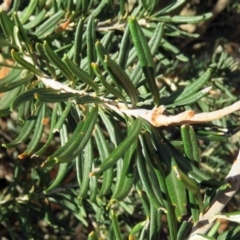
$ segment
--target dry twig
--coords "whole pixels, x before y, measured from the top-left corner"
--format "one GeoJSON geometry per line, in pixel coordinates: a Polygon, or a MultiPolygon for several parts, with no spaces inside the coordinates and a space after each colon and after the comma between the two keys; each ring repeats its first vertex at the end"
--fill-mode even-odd
{"type": "MultiPolygon", "coordinates": [[[[240,150],[238,156],[236,160],[233,164],[230,171],[227,176],[226,175],[225,182],[229,182],[231,187],[226,189],[222,191],[218,191],[218,192],[212,202],[212,203],[206,213],[201,217],[199,222],[193,227],[191,234],[192,237],[193,236],[197,234],[204,234],[213,226],[214,222],[213,220],[215,220],[214,216],[220,213],[233,196],[234,196],[240,185],[240,150]]],[[[191,240],[191,236],[190,238],[189,240],[191,240]]]]}
{"type": "MultiPolygon", "coordinates": [[[[99,97],[103,102],[101,107],[107,108],[120,114],[125,114],[129,116],[141,117],[146,120],[154,126],[156,127],[176,125],[189,124],[196,124],[208,122],[219,119],[236,111],[240,110],[240,100],[231,105],[222,109],[215,111],[211,112],[207,112],[195,114],[194,110],[189,110],[173,116],[168,116],[164,114],[165,107],[163,105],[157,108],[151,110],[143,109],[132,109],[131,105],[126,106],[124,103],[120,103],[116,101],[101,97],[99,97]]],[[[85,96],[98,97],[94,94],[90,94],[82,91],[75,90],[69,87],[64,84],[49,78],[40,78],[41,81],[47,86],[53,89],[58,90],[61,92],[70,92],[75,94],[79,94],[81,96],[85,96]]]]}

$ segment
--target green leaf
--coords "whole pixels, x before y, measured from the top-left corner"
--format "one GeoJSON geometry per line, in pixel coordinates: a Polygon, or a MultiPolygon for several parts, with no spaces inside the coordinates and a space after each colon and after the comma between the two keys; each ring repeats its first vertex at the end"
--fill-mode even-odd
{"type": "MultiPolygon", "coordinates": [[[[99,125],[97,124],[96,123],[96,128],[94,134],[97,146],[97,147],[100,157],[102,163],[106,160],[110,153],[109,147],[106,139],[99,125]]],[[[111,188],[111,187],[113,180],[113,168],[110,168],[104,172],[103,175],[103,180],[101,188],[98,195],[99,197],[100,198],[108,193],[111,188]]]]}
{"type": "Polygon", "coordinates": [[[68,69],[70,68],[66,68],[66,65],[64,63],[58,56],[49,46],[46,41],[45,41],[43,45],[43,48],[50,62],[52,62],[63,74],[71,83],[71,84],[75,82],[72,72],[68,69]]]}
{"type": "Polygon", "coordinates": [[[194,94],[189,97],[186,97],[185,99],[178,101],[177,101],[172,104],[166,105],[166,108],[173,108],[179,106],[183,106],[192,104],[196,102],[208,94],[211,89],[211,87],[206,87],[208,88],[203,89],[198,92],[194,94]]]}
{"type": "Polygon", "coordinates": [[[14,60],[24,68],[35,74],[40,77],[44,76],[43,75],[42,71],[38,70],[35,66],[27,61],[22,57],[21,57],[19,53],[15,52],[15,51],[13,48],[11,51],[11,54],[14,60]]]}
{"type": "Polygon", "coordinates": [[[208,13],[198,16],[185,16],[181,15],[179,16],[177,15],[172,17],[170,16],[164,16],[154,17],[152,18],[156,21],[161,21],[173,23],[186,24],[196,24],[204,21],[205,20],[210,19],[212,17],[212,13],[208,13]]]}
{"type": "Polygon", "coordinates": [[[144,221],[137,223],[132,229],[129,235],[129,239],[135,239],[134,236],[135,238],[134,234],[135,235],[142,230],[144,226],[148,224],[148,220],[144,220],[144,221]]]}
{"type": "MultiPolygon", "coordinates": [[[[31,81],[34,75],[34,74],[31,73],[26,76],[22,78],[21,77],[21,75],[25,75],[24,74],[23,72],[19,77],[20,77],[20,80],[18,77],[13,81],[9,84],[7,84],[4,86],[0,87],[0,93],[2,92],[6,92],[16,88],[24,84],[30,83],[28,82],[31,81]]],[[[2,83],[1,80],[0,83],[2,83]]]]}
{"type": "Polygon", "coordinates": [[[62,110],[59,103],[56,103],[54,107],[52,112],[51,119],[50,134],[49,132],[48,138],[44,145],[36,152],[31,156],[33,157],[37,157],[45,152],[52,142],[54,135],[54,127],[57,121],[57,113],[60,108],[62,110]]]}
{"type": "Polygon", "coordinates": [[[128,24],[125,30],[122,38],[120,47],[119,52],[118,59],[118,63],[121,68],[125,69],[129,55],[130,47],[130,34],[129,27],[128,24]]]}
{"type": "Polygon", "coordinates": [[[80,171],[82,172],[81,175],[82,175],[80,187],[79,197],[80,199],[85,198],[88,192],[89,188],[89,181],[90,181],[89,177],[89,173],[91,172],[94,159],[93,149],[92,142],[91,137],[83,150],[83,155],[81,160],[80,157],[76,162],[77,175],[79,178],[80,172],[80,171]],[[82,160],[82,164],[80,161],[82,160]]]}
{"type": "Polygon", "coordinates": [[[0,117],[6,116],[10,114],[11,110],[10,111],[10,107],[13,101],[17,94],[18,95],[21,91],[21,86],[17,87],[7,92],[6,91],[2,97],[1,96],[0,103],[0,117]]]}
{"type": "MultiPolygon", "coordinates": [[[[56,176],[49,186],[44,190],[45,195],[47,193],[48,193],[53,190],[57,187],[59,186],[59,185],[63,180],[66,176],[68,172],[69,168],[69,163],[63,163],[59,165],[58,171],[56,176]]],[[[64,124],[60,130],[60,134],[61,146],[64,146],[68,140],[68,132],[66,124],[64,124]]]]}
{"type": "Polygon", "coordinates": [[[179,240],[186,239],[192,228],[193,224],[192,222],[187,221],[183,220],[185,221],[182,221],[182,223],[178,231],[177,236],[177,240],[179,240]]]}
{"type": "Polygon", "coordinates": [[[207,235],[210,237],[212,237],[216,236],[216,235],[218,232],[219,228],[221,224],[221,223],[222,222],[219,221],[215,222],[213,226],[211,228],[207,235]]]}
{"type": "Polygon", "coordinates": [[[19,39],[22,43],[22,45],[26,47],[27,50],[31,57],[32,50],[32,46],[28,37],[26,33],[25,29],[24,29],[22,24],[18,17],[18,14],[16,12],[12,15],[14,16],[14,20],[19,29],[20,39],[19,39]]]}
{"type": "Polygon", "coordinates": [[[162,216],[162,212],[156,209],[151,205],[150,214],[149,231],[149,239],[158,239],[161,233],[162,222],[161,218],[162,216]]]}
{"type": "MultiPolygon", "coordinates": [[[[162,192],[160,186],[161,186],[161,182],[158,181],[157,175],[152,163],[152,154],[148,152],[151,150],[145,145],[147,145],[146,140],[146,132],[145,135],[145,142],[142,136],[139,136],[142,148],[142,152],[145,159],[145,166],[147,173],[147,174],[149,177],[149,178],[153,192],[159,203],[161,203],[162,206],[164,206],[163,197],[162,192]]],[[[163,175],[162,177],[164,177],[163,175]]]]}
{"type": "Polygon", "coordinates": [[[25,102],[30,101],[28,100],[33,100],[34,96],[34,94],[49,92],[50,93],[56,93],[57,91],[55,90],[43,88],[37,88],[26,91],[22,93],[13,99],[12,103],[11,104],[11,109],[12,111],[16,110],[19,106],[25,102]]]}
{"type": "Polygon", "coordinates": [[[197,139],[194,131],[193,127],[188,125],[184,125],[182,126],[181,127],[181,133],[183,144],[185,154],[188,158],[193,160],[197,162],[200,162],[200,153],[199,151],[197,139]]]}
{"type": "MultiPolygon", "coordinates": [[[[73,107],[71,102],[67,102],[64,111],[62,111],[62,108],[60,104],[58,105],[57,103],[58,109],[58,113],[59,117],[57,121],[55,123],[52,129],[52,132],[58,132],[60,131],[62,127],[66,128],[65,123],[68,118],[69,112],[70,112],[72,107],[73,107]]],[[[62,134],[68,135],[67,134],[67,130],[64,130],[62,134]]],[[[66,141],[63,138],[62,143],[63,141],[62,146],[64,145],[66,141]]],[[[59,134],[61,135],[61,133],[59,134]]]]}
{"type": "Polygon", "coordinates": [[[197,199],[195,195],[196,194],[194,194],[191,192],[188,193],[189,203],[190,207],[192,216],[192,221],[193,223],[197,223],[199,220],[200,213],[199,204],[197,199]]]}
{"type": "Polygon", "coordinates": [[[92,81],[92,80],[89,74],[87,73],[76,65],[65,55],[63,59],[66,65],[72,73],[82,81],[88,85],[92,88],[93,88],[95,92],[98,92],[98,85],[92,81]]]}
{"type": "MultiPolygon", "coordinates": [[[[23,28],[27,30],[32,29],[37,26],[43,21],[45,16],[46,16],[46,11],[47,10],[43,9],[36,15],[35,14],[35,18],[27,23],[23,25],[23,28]]],[[[33,1],[34,3],[34,0],[33,1]]]]}
{"type": "Polygon", "coordinates": [[[106,63],[106,67],[112,75],[117,82],[121,85],[129,97],[131,101],[132,105],[132,107],[135,107],[137,102],[137,92],[135,87],[131,81],[129,77],[123,69],[109,57],[107,56],[105,56],[105,58],[104,62],[106,63]]]}
{"type": "Polygon", "coordinates": [[[37,120],[40,112],[41,110],[41,103],[37,108],[25,122],[21,129],[20,133],[19,134],[13,141],[9,143],[3,144],[1,145],[7,148],[11,148],[16,146],[21,143],[23,143],[29,138],[32,133],[32,131],[36,125],[37,120]]]}
{"type": "Polygon", "coordinates": [[[136,140],[142,128],[142,120],[139,118],[133,122],[133,123],[135,127],[134,128],[130,133],[128,137],[120,143],[116,149],[112,152],[102,164],[93,170],[90,174],[90,176],[94,176],[94,175],[103,173],[106,170],[115,164],[119,159],[125,152],[134,141],[135,140],[136,140]]]}
{"type": "MultiPolygon", "coordinates": [[[[105,50],[100,42],[97,42],[95,45],[97,52],[99,58],[103,65],[105,69],[110,75],[112,79],[116,84],[118,86],[120,85],[125,91],[129,97],[133,106],[133,108],[136,104],[137,96],[137,92],[135,87],[129,77],[123,69],[114,61],[107,55],[105,50]]],[[[95,70],[96,75],[99,77],[102,82],[105,82],[105,87],[107,87],[107,89],[115,94],[120,97],[118,91],[115,91],[101,78],[99,70],[97,69],[97,65],[93,63],[92,66],[95,70]]]]}
{"type": "Polygon", "coordinates": [[[72,135],[70,139],[71,143],[65,150],[58,155],[53,157],[53,155],[48,158],[46,162],[47,164],[52,162],[53,161],[56,163],[62,163],[70,161],[77,157],[79,155],[86,145],[90,138],[95,125],[97,120],[98,113],[98,109],[97,107],[93,107],[89,114],[87,115],[79,134],[79,131],[76,132],[72,135]]]}
{"type": "Polygon", "coordinates": [[[196,80],[183,89],[179,89],[179,90],[173,93],[172,93],[170,97],[161,98],[161,103],[165,105],[177,102],[181,104],[181,101],[185,101],[187,98],[187,101],[191,100],[194,94],[202,88],[207,81],[209,81],[212,75],[212,70],[210,67],[207,71],[196,80]]]}
{"type": "Polygon", "coordinates": [[[12,68],[11,70],[10,68],[9,74],[8,74],[2,78],[0,80],[0,88],[4,87],[10,84],[16,80],[17,78],[17,81],[20,74],[21,76],[22,69],[16,69],[12,68]]]}
{"type": "Polygon", "coordinates": [[[57,23],[58,23],[64,14],[64,12],[60,10],[45,21],[44,22],[43,24],[38,27],[34,33],[39,39],[41,39],[45,38],[51,34],[56,28],[57,23]]]}
{"type": "Polygon", "coordinates": [[[163,8],[159,11],[152,15],[155,16],[164,15],[169,14],[175,10],[179,8],[187,2],[186,0],[179,0],[172,2],[165,7],[163,8]]]}
{"type": "Polygon", "coordinates": [[[78,23],[77,26],[75,35],[74,44],[74,63],[78,66],[80,66],[81,56],[82,49],[83,35],[83,30],[84,20],[85,19],[81,18],[78,23]]]}
{"type": "Polygon", "coordinates": [[[0,8],[0,22],[1,28],[3,31],[6,37],[11,39],[11,43],[13,44],[13,38],[14,40],[13,33],[14,24],[13,22],[9,17],[5,11],[0,8]]]}
{"type": "Polygon", "coordinates": [[[46,104],[42,104],[41,109],[38,116],[37,115],[37,119],[35,127],[31,140],[28,144],[27,148],[22,154],[18,155],[19,160],[20,159],[23,159],[32,155],[38,146],[40,141],[41,140],[44,128],[44,120],[46,112],[46,104]]]}
{"type": "Polygon", "coordinates": [[[88,34],[86,34],[87,52],[88,68],[88,72],[91,77],[93,76],[93,72],[91,67],[91,63],[96,61],[96,54],[94,46],[95,41],[96,43],[95,28],[95,24],[94,20],[93,15],[90,15],[89,19],[88,20],[86,32],[88,34]]]}
{"type": "Polygon", "coordinates": [[[26,7],[22,13],[21,12],[20,19],[22,24],[26,23],[29,19],[30,17],[36,9],[37,6],[39,1],[37,0],[31,0],[29,4],[27,5],[27,9],[26,7]]]}
{"type": "Polygon", "coordinates": [[[146,38],[143,33],[136,19],[137,18],[129,18],[128,20],[130,32],[132,37],[132,40],[136,49],[139,60],[143,68],[144,67],[149,67],[154,68],[154,64],[150,49],[146,40],[146,38]]]}
{"type": "Polygon", "coordinates": [[[166,183],[168,191],[171,201],[172,205],[175,206],[175,212],[177,219],[179,222],[181,221],[183,216],[187,214],[187,208],[186,210],[187,201],[185,188],[181,181],[177,178],[175,173],[173,172],[175,171],[171,171],[166,178],[166,183]]]}
{"type": "Polygon", "coordinates": [[[121,92],[116,89],[115,87],[111,86],[112,85],[108,83],[102,74],[97,64],[96,63],[92,63],[91,65],[95,74],[98,78],[102,84],[106,91],[107,91],[112,94],[116,97],[120,99],[124,102],[126,102],[124,97],[121,93],[121,92]]]}
{"type": "Polygon", "coordinates": [[[137,151],[137,169],[140,181],[141,181],[141,185],[143,186],[143,190],[145,191],[148,198],[149,204],[154,206],[157,209],[163,208],[162,204],[161,203],[154,193],[152,185],[150,179],[151,176],[149,176],[147,171],[146,166],[144,162],[144,157],[141,151],[137,151]]]}
{"type": "Polygon", "coordinates": [[[137,52],[138,57],[140,62],[143,69],[143,72],[149,85],[150,91],[152,94],[155,105],[159,106],[159,94],[155,79],[155,69],[152,55],[145,36],[144,36],[143,32],[136,19],[134,18],[129,18],[128,23],[129,23],[129,27],[131,34],[133,43],[137,52]]]}
{"type": "Polygon", "coordinates": [[[180,23],[195,24],[196,24],[205,20],[210,19],[208,18],[212,17],[212,13],[206,13],[208,14],[204,14],[200,16],[173,16],[172,18],[172,22],[180,23]]]}
{"type": "Polygon", "coordinates": [[[179,49],[175,46],[169,42],[164,38],[162,38],[161,46],[167,51],[172,53],[175,57],[176,56],[177,59],[184,62],[188,62],[189,60],[187,56],[183,55],[179,49]]]}
{"type": "Polygon", "coordinates": [[[115,238],[117,240],[121,240],[123,239],[121,235],[119,223],[118,222],[116,213],[112,210],[111,209],[111,214],[110,212],[113,227],[115,238]]]}
{"type": "MultiPolygon", "coordinates": [[[[136,155],[135,151],[137,147],[137,141],[135,141],[129,148],[124,155],[122,166],[118,169],[117,170],[117,175],[121,175],[116,177],[116,182],[110,202],[119,201],[124,199],[129,193],[133,186],[133,182],[134,180],[135,174],[133,166],[135,163],[136,159],[136,155]]],[[[131,129],[134,125],[132,123],[129,127],[131,131],[131,129]]]]}

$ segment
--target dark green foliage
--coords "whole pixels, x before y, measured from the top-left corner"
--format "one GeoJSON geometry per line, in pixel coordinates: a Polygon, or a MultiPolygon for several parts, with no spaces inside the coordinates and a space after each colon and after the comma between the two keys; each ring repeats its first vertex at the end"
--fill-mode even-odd
{"type": "MultiPolygon", "coordinates": [[[[238,100],[239,86],[239,60],[226,51],[227,40],[213,38],[208,45],[200,47],[204,54],[198,53],[192,46],[199,35],[182,30],[181,24],[204,24],[211,20],[212,15],[203,9],[193,16],[184,16],[180,12],[189,8],[198,11],[195,1],[137,1],[133,3],[123,0],[85,1],[75,0],[63,1],[27,1],[16,0],[7,12],[0,9],[0,65],[9,67],[10,71],[0,79],[0,115],[1,163],[5,168],[6,185],[1,188],[0,235],[10,239],[43,239],[47,236],[52,239],[76,239],[76,235],[81,239],[161,239],[182,240],[188,237],[194,224],[199,222],[199,214],[204,213],[217,193],[229,188],[232,184],[223,182],[239,149],[239,141],[231,137],[239,131],[239,113],[234,113],[230,116],[209,122],[190,125],[183,121],[178,124],[163,124],[159,127],[154,126],[141,115],[142,111],[150,111],[164,105],[164,115],[171,116],[187,110],[198,112],[210,112],[230,105],[238,100]],[[7,177],[7,168],[12,174],[7,177]]],[[[232,223],[227,231],[218,234],[219,224],[215,224],[201,239],[238,238],[238,227],[232,223]]],[[[234,209],[232,213],[223,216],[239,222],[234,209]]],[[[239,12],[239,6],[233,3],[226,11],[239,12]]]]}

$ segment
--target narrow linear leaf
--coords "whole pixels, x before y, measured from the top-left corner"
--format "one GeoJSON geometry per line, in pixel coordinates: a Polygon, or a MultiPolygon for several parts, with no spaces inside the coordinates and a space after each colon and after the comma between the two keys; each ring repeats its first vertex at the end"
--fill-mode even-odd
{"type": "Polygon", "coordinates": [[[39,11],[39,14],[35,15],[35,18],[27,23],[23,25],[23,28],[27,30],[30,29],[32,29],[40,24],[43,20],[46,14],[46,10],[44,9],[42,9],[40,13],[39,11]]]}
{"type": "Polygon", "coordinates": [[[123,69],[109,57],[107,56],[105,56],[105,60],[106,66],[109,71],[118,82],[124,89],[128,95],[131,100],[132,106],[135,107],[137,102],[137,92],[135,87],[131,81],[129,77],[123,69]]]}
{"type": "Polygon", "coordinates": [[[84,20],[85,19],[81,18],[78,23],[77,26],[75,35],[74,44],[74,63],[78,66],[80,66],[81,56],[82,47],[83,37],[83,30],[84,20]]]}
{"type": "Polygon", "coordinates": [[[97,119],[98,113],[98,109],[97,107],[93,107],[89,114],[87,116],[85,120],[84,119],[84,124],[82,128],[80,133],[78,133],[78,135],[74,140],[72,144],[63,152],[58,156],[54,158],[56,162],[60,162],[58,163],[70,161],[79,155],[80,153],[86,145],[90,138],[93,130],[95,126],[97,119]]]}
{"type": "MultiPolygon", "coordinates": [[[[47,193],[53,190],[57,187],[59,186],[59,185],[65,177],[68,171],[69,167],[69,163],[63,163],[59,165],[58,171],[56,176],[50,185],[44,191],[44,193],[47,193]]],[[[64,124],[60,130],[60,134],[61,146],[64,146],[68,140],[68,133],[66,124],[64,124]]]]}
{"type": "Polygon", "coordinates": [[[159,105],[159,100],[160,98],[158,88],[156,84],[155,77],[155,69],[152,55],[145,36],[144,36],[143,32],[136,19],[137,18],[129,18],[128,23],[129,23],[129,27],[131,34],[133,43],[136,49],[139,60],[143,69],[144,74],[148,83],[150,90],[153,96],[153,98],[155,105],[159,105]]]}
{"type": "Polygon", "coordinates": [[[45,117],[46,111],[46,104],[42,104],[41,110],[38,116],[37,116],[38,118],[35,127],[34,132],[32,136],[31,140],[28,144],[27,149],[22,154],[18,155],[19,160],[20,159],[23,159],[33,154],[36,149],[38,146],[42,137],[44,127],[44,123],[43,121],[45,117]]]}
{"type": "Polygon", "coordinates": [[[93,15],[90,15],[89,19],[88,20],[86,31],[87,35],[86,33],[87,52],[88,68],[88,72],[90,76],[93,76],[93,71],[91,67],[91,63],[96,61],[96,55],[94,45],[95,41],[96,43],[95,28],[95,24],[93,15]]]}
{"type": "Polygon", "coordinates": [[[97,84],[93,82],[89,74],[88,74],[83,70],[76,65],[65,55],[63,59],[66,65],[72,73],[82,81],[94,89],[95,92],[97,93],[99,89],[97,84]]]}
{"type": "Polygon", "coordinates": [[[79,198],[81,199],[87,196],[87,194],[89,187],[89,183],[90,179],[89,178],[89,174],[91,171],[94,159],[94,156],[92,142],[92,141],[91,137],[83,150],[83,156],[81,160],[83,161],[82,165],[79,158],[79,161],[76,161],[77,174],[79,175],[81,173],[77,173],[81,171],[82,173],[81,183],[80,188],[79,198]],[[82,169],[79,168],[83,167],[82,168],[82,169]]]}
{"type": "Polygon", "coordinates": [[[37,75],[38,76],[42,77],[43,75],[42,71],[38,70],[34,65],[28,62],[20,56],[20,54],[14,51],[16,50],[12,49],[11,52],[11,54],[14,60],[24,68],[37,75]]]}
{"type": "Polygon", "coordinates": [[[21,38],[22,43],[23,41],[23,46],[25,46],[27,50],[31,57],[32,49],[32,47],[29,39],[24,28],[23,27],[22,23],[19,19],[18,14],[16,12],[13,14],[15,22],[19,29],[19,31],[21,38]]]}
{"type": "Polygon", "coordinates": [[[13,40],[13,33],[14,23],[9,17],[5,11],[1,8],[0,9],[0,21],[1,29],[2,29],[4,33],[7,38],[11,38],[12,42],[13,40]]]}
{"type": "Polygon", "coordinates": [[[112,223],[115,237],[116,240],[121,240],[123,239],[121,235],[120,228],[117,218],[116,213],[113,211],[112,210],[110,214],[111,214],[112,223]]]}
{"type": "Polygon", "coordinates": [[[74,78],[72,72],[67,68],[66,67],[64,63],[58,56],[49,46],[46,41],[45,41],[43,45],[43,48],[49,60],[62,72],[67,79],[73,83],[74,82],[74,78]]]}
{"type": "Polygon", "coordinates": [[[184,150],[185,154],[188,158],[198,162],[200,161],[200,157],[199,152],[198,145],[195,133],[193,127],[188,125],[184,125],[182,126],[181,127],[181,135],[182,137],[184,150]]]}
{"type": "Polygon", "coordinates": [[[176,175],[173,170],[167,177],[166,180],[166,184],[168,189],[169,195],[172,203],[175,207],[175,213],[178,221],[180,222],[182,218],[186,213],[187,215],[187,210],[186,205],[187,207],[187,201],[185,188],[181,181],[178,180],[180,179],[177,179],[176,175]]]}
{"type": "MultiPolygon", "coordinates": [[[[101,161],[104,162],[107,158],[109,156],[110,152],[109,148],[108,143],[99,125],[97,124],[96,123],[95,138],[96,142],[98,151],[100,156],[101,161]]],[[[103,175],[103,180],[101,188],[98,195],[101,199],[101,197],[107,194],[111,187],[113,180],[113,168],[110,168],[104,172],[103,175]]]]}
{"type": "Polygon", "coordinates": [[[13,99],[13,100],[10,107],[12,112],[13,111],[16,110],[19,106],[25,102],[30,101],[28,100],[33,100],[34,96],[34,94],[39,94],[47,92],[50,93],[56,93],[57,91],[55,90],[43,88],[36,88],[28,91],[26,91],[22,93],[13,99]]]}
{"type": "Polygon", "coordinates": [[[31,73],[26,76],[20,79],[17,80],[19,81],[15,81],[3,87],[0,87],[0,93],[9,91],[24,84],[25,84],[29,83],[32,79],[34,75],[34,74],[31,73]]]}
{"type": "Polygon", "coordinates": [[[124,97],[119,90],[109,84],[104,77],[101,72],[97,64],[95,63],[91,63],[91,65],[95,74],[98,78],[106,90],[107,91],[112,94],[116,97],[120,99],[124,102],[126,102],[124,97]]]}
{"type": "Polygon", "coordinates": [[[27,7],[26,9],[25,7],[25,9],[20,16],[21,23],[23,24],[27,22],[28,19],[29,21],[29,18],[33,13],[35,11],[39,1],[37,0],[31,0],[27,7]]]}
{"type": "Polygon", "coordinates": [[[106,170],[112,166],[117,162],[120,157],[122,157],[125,152],[134,141],[135,140],[136,140],[141,131],[142,127],[142,119],[138,118],[139,119],[136,119],[134,123],[133,123],[135,127],[129,136],[118,145],[118,146],[108,157],[101,165],[93,170],[90,174],[90,176],[94,176],[94,175],[103,173],[106,170]]]}
{"type": "Polygon", "coordinates": [[[64,14],[64,11],[59,11],[53,15],[45,21],[44,22],[43,24],[38,27],[34,33],[37,37],[41,39],[46,37],[52,33],[56,28],[57,24],[64,14]]]}

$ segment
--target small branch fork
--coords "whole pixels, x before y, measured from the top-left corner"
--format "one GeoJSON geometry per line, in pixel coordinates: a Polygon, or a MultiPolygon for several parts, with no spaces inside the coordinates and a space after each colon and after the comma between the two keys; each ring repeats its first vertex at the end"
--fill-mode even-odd
{"type": "MultiPolygon", "coordinates": [[[[131,105],[126,106],[125,104],[116,101],[101,97],[98,98],[103,101],[102,106],[103,107],[116,112],[121,115],[125,114],[129,116],[140,117],[146,120],[154,126],[156,127],[177,125],[188,124],[196,124],[208,122],[219,119],[236,111],[240,110],[240,101],[238,101],[233,104],[229,106],[216,111],[210,112],[196,113],[192,110],[188,110],[173,116],[168,116],[164,114],[165,108],[163,105],[160,106],[151,110],[143,109],[133,109],[131,105]]],[[[48,87],[57,90],[61,92],[68,92],[81,95],[79,96],[87,96],[96,97],[96,95],[94,94],[87,93],[83,91],[75,90],[69,87],[64,84],[49,78],[41,77],[43,78],[39,78],[42,83],[48,87]]]]}
{"type": "MultiPolygon", "coordinates": [[[[193,236],[197,234],[203,234],[207,233],[209,229],[213,226],[215,220],[218,214],[221,213],[223,209],[238,190],[240,185],[240,151],[239,151],[237,159],[236,159],[231,168],[231,169],[225,179],[225,183],[230,183],[231,187],[226,189],[222,191],[218,191],[218,192],[214,198],[209,208],[204,215],[201,216],[199,221],[193,228],[191,234],[191,236],[193,236]]],[[[191,237],[189,239],[191,240],[191,237]]]]}

